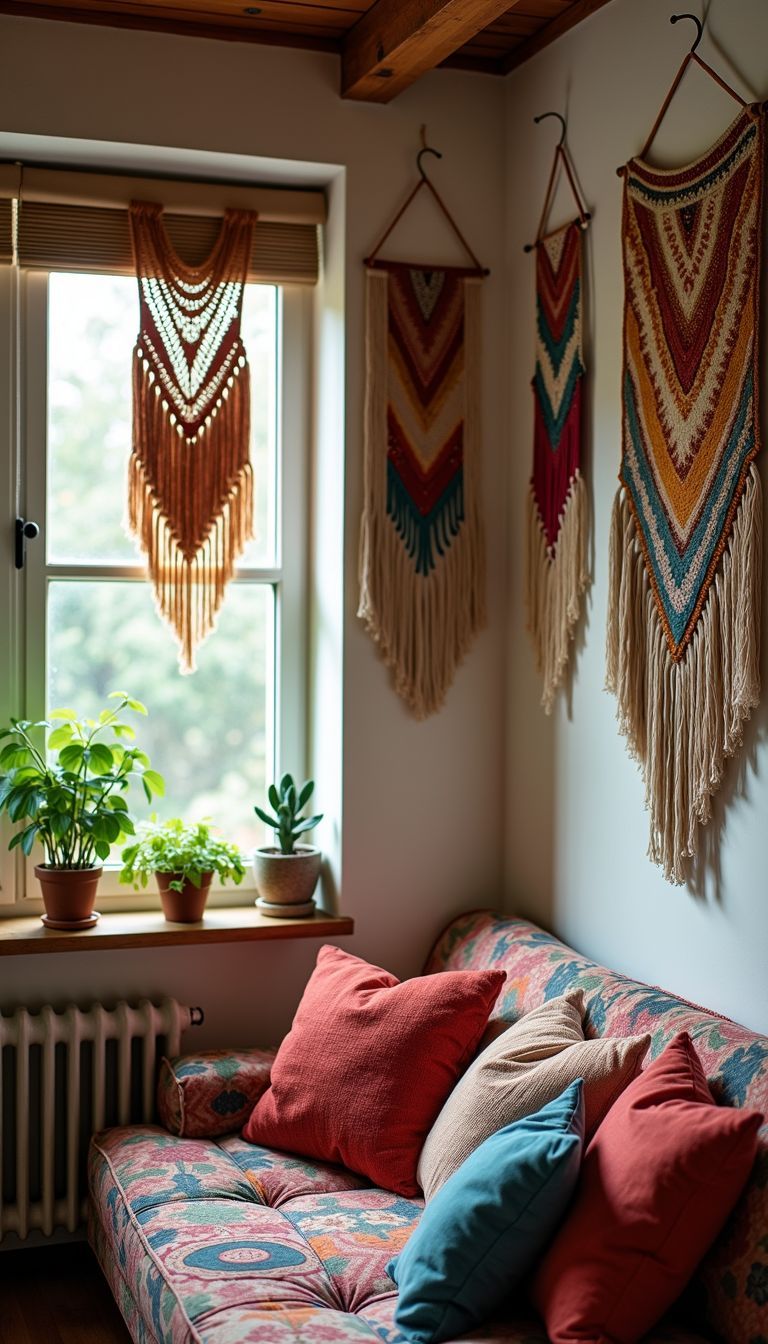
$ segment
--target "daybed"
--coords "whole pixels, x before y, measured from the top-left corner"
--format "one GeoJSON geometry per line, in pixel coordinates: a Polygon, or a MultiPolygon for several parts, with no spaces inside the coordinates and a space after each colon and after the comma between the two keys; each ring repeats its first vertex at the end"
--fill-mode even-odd
{"type": "MultiPolygon", "coordinates": [[[[386,1271],[387,1262],[402,1248],[419,1219],[423,1203],[374,1188],[350,1171],[248,1144],[235,1133],[215,1139],[175,1136],[159,1126],[110,1129],[93,1138],[90,1155],[90,1240],[136,1344],[315,1344],[400,1339],[394,1320],[396,1290],[386,1271]]],[[[649,1058],[655,1058],[678,1031],[689,1031],[718,1102],[768,1111],[768,1039],[708,1011],[595,965],[531,923],[481,912],[457,918],[443,933],[424,967],[427,973],[494,966],[505,969],[508,978],[492,1016],[509,1022],[568,989],[585,990],[587,1034],[620,1036],[647,1031],[653,1036],[649,1058]]],[[[761,1131],[758,1158],[746,1190],[674,1316],[648,1335],[648,1344],[693,1344],[720,1338],[731,1344],[765,1344],[768,1340],[768,1124],[761,1131]]],[[[213,1086],[198,1092],[198,1111],[180,1115],[184,1095],[177,1080],[211,1071],[210,1062],[178,1061],[163,1090],[161,1113],[181,1132],[203,1132],[208,1107],[211,1133],[242,1122],[241,1078],[258,1076],[260,1088],[268,1083],[269,1053],[220,1055],[213,1086]]],[[[508,1310],[471,1337],[508,1344],[546,1344],[546,1333],[526,1305],[510,1303],[508,1310]]]]}

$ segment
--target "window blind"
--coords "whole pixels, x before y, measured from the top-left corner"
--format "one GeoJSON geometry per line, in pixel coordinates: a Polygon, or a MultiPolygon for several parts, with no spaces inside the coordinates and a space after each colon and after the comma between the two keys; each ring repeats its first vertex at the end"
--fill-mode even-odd
{"type": "Polygon", "coordinates": [[[12,259],[12,199],[0,197],[0,264],[8,264],[12,259]]]}
{"type": "Polygon", "coordinates": [[[255,282],[315,284],[319,268],[319,227],[326,217],[323,192],[154,179],[50,169],[19,169],[18,165],[0,163],[0,262],[10,262],[12,250],[12,198],[18,199],[18,253],[21,266],[73,271],[84,270],[102,273],[133,273],[133,261],[127,208],[131,200],[153,200],[163,204],[166,229],[173,247],[187,264],[197,265],[210,254],[219,231],[221,216],[227,207],[255,210],[257,217],[248,279],[255,282]]]}

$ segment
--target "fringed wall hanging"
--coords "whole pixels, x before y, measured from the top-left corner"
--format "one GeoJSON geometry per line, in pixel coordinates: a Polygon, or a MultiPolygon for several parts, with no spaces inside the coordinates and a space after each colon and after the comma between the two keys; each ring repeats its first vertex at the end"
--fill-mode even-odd
{"type": "Polygon", "coordinates": [[[582,404],[584,375],[582,325],[584,293],[583,234],[590,218],[582,202],[564,144],[566,125],[560,113],[543,113],[534,122],[553,116],[562,122],[562,133],[555,152],[535,243],[525,248],[536,252],[536,366],[534,380],[534,436],[533,471],[529,487],[526,522],[527,544],[526,585],[528,627],[543,685],[541,703],[549,715],[567,668],[571,643],[589,578],[588,562],[589,504],[583,473],[582,443],[583,429],[582,404]],[[578,209],[578,218],[550,233],[544,232],[560,165],[564,167],[578,209]]]}
{"type": "Polygon", "coordinates": [[[623,240],[625,287],[622,464],[611,528],[606,686],[617,695],[619,721],[632,755],[642,764],[650,822],[649,855],[671,882],[683,883],[699,844],[698,828],[710,819],[712,796],[721,782],[725,761],[741,744],[744,721],[758,702],[762,524],[760,479],[754,462],[760,445],[756,374],[764,140],[761,108],[742,105],[742,112],[711,150],[688,168],[655,171],[643,160],[673,92],[691,58],[714,74],[692,51],[685,59],[642,154],[624,168],[623,240]]]}
{"type": "Polygon", "coordinates": [[[160,205],[133,203],[129,214],[140,300],[140,328],[134,353],[133,400],[133,443],[129,476],[129,524],[144,550],[159,609],[179,639],[181,672],[194,671],[196,649],[210,632],[236,562],[253,533],[253,494],[250,455],[250,378],[240,331],[243,292],[249,265],[255,215],[244,211],[226,211],[216,244],[206,262],[197,267],[187,266],[175,253],[166,235],[160,205]]]}
{"type": "Polygon", "coordinates": [[[420,180],[366,262],[366,343],[365,490],[360,549],[360,615],[393,674],[395,689],[419,719],[440,710],[456,669],[485,620],[485,558],[479,499],[481,282],[485,273],[420,165],[423,154],[439,152],[425,147],[417,156],[420,180]],[[378,251],[418,191],[426,184],[474,263],[471,268],[432,267],[374,260],[378,251]]]}

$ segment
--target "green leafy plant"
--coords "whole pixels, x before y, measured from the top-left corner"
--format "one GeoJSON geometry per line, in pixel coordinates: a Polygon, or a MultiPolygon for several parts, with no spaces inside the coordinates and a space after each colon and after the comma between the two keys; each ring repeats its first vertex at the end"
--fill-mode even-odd
{"type": "Polygon", "coordinates": [[[169,885],[172,890],[181,892],[187,880],[200,889],[203,874],[215,872],[223,883],[231,878],[237,886],[243,880],[245,869],[240,851],[236,845],[218,838],[211,833],[211,826],[205,822],[186,824],[178,817],[161,823],[154,818],[149,822],[139,823],[137,842],[125,848],[122,854],[123,866],[120,876],[121,882],[132,883],[137,890],[146,887],[149,876],[155,873],[173,873],[175,878],[169,885]]]}
{"type": "Polygon", "coordinates": [[[125,709],[146,716],[146,706],[124,692],[113,692],[108,698],[118,703],[103,709],[97,719],[81,718],[70,708],[54,710],[47,721],[12,720],[0,733],[0,814],[5,811],[13,823],[27,823],[13,835],[8,849],[19,846],[28,857],[36,841],[42,843],[49,868],[86,869],[109,857],[111,847],[136,832],[124,795],[132,779],[140,778],[148,801],[165,791],[162,776],[151,769],[148,756],[136,746],[129,745],[135,738],[134,728],[122,717],[125,709]],[[47,749],[41,740],[47,731],[47,749]]]}
{"type": "Polygon", "coordinates": [[[268,799],[274,810],[274,817],[255,805],[254,811],[263,822],[276,831],[281,853],[285,855],[296,854],[295,843],[298,836],[313,829],[322,819],[323,813],[309,817],[299,815],[308,802],[314,790],[314,781],[308,779],[298,791],[291,774],[285,773],[278,787],[275,783],[269,786],[268,799]]]}

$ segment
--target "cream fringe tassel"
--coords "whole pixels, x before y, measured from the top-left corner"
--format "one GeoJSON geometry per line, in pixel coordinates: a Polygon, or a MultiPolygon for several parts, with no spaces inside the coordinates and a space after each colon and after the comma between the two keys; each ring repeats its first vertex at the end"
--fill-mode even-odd
{"type": "Polygon", "coordinates": [[[458,665],[485,622],[485,555],[479,504],[480,444],[480,281],[465,280],[465,337],[464,522],[428,577],[418,572],[387,513],[388,281],[386,271],[367,272],[367,378],[365,420],[365,487],[359,558],[360,598],[358,612],[394,677],[395,689],[420,720],[440,710],[458,665]]]}
{"type": "Polygon", "coordinates": [[[637,539],[635,522],[622,488],[615,499],[611,524],[606,687],[618,696],[617,717],[631,754],[642,765],[650,824],[649,858],[661,866],[668,881],[681,885],[691,873],[688,861],[697,854],[698,828],[711,818],[711,799],[721,783],[725,761],[741,744],[744,724],[759,701],[760,679],[759,668],[762,534],[762,495],[759,475],[753,462],[734,520],[730,538],[692,637],[680,662],[672,661],[637,539]]]}
{"type": "Polygon", "coordinates": [[[589,507],[585,483],[578,469],[574,475],[561,517],[560,529],[556,545],[551,551],[540,519],[533,488],[529,487],[527,503],[527,568],[526,575],[527,625],[535,650],[538,671],[544,680],[541,703],[546,713],[550,715],[568,664],[570,645],[581,610],[581,597],[589,582],[587,547],[589,507]]]}

